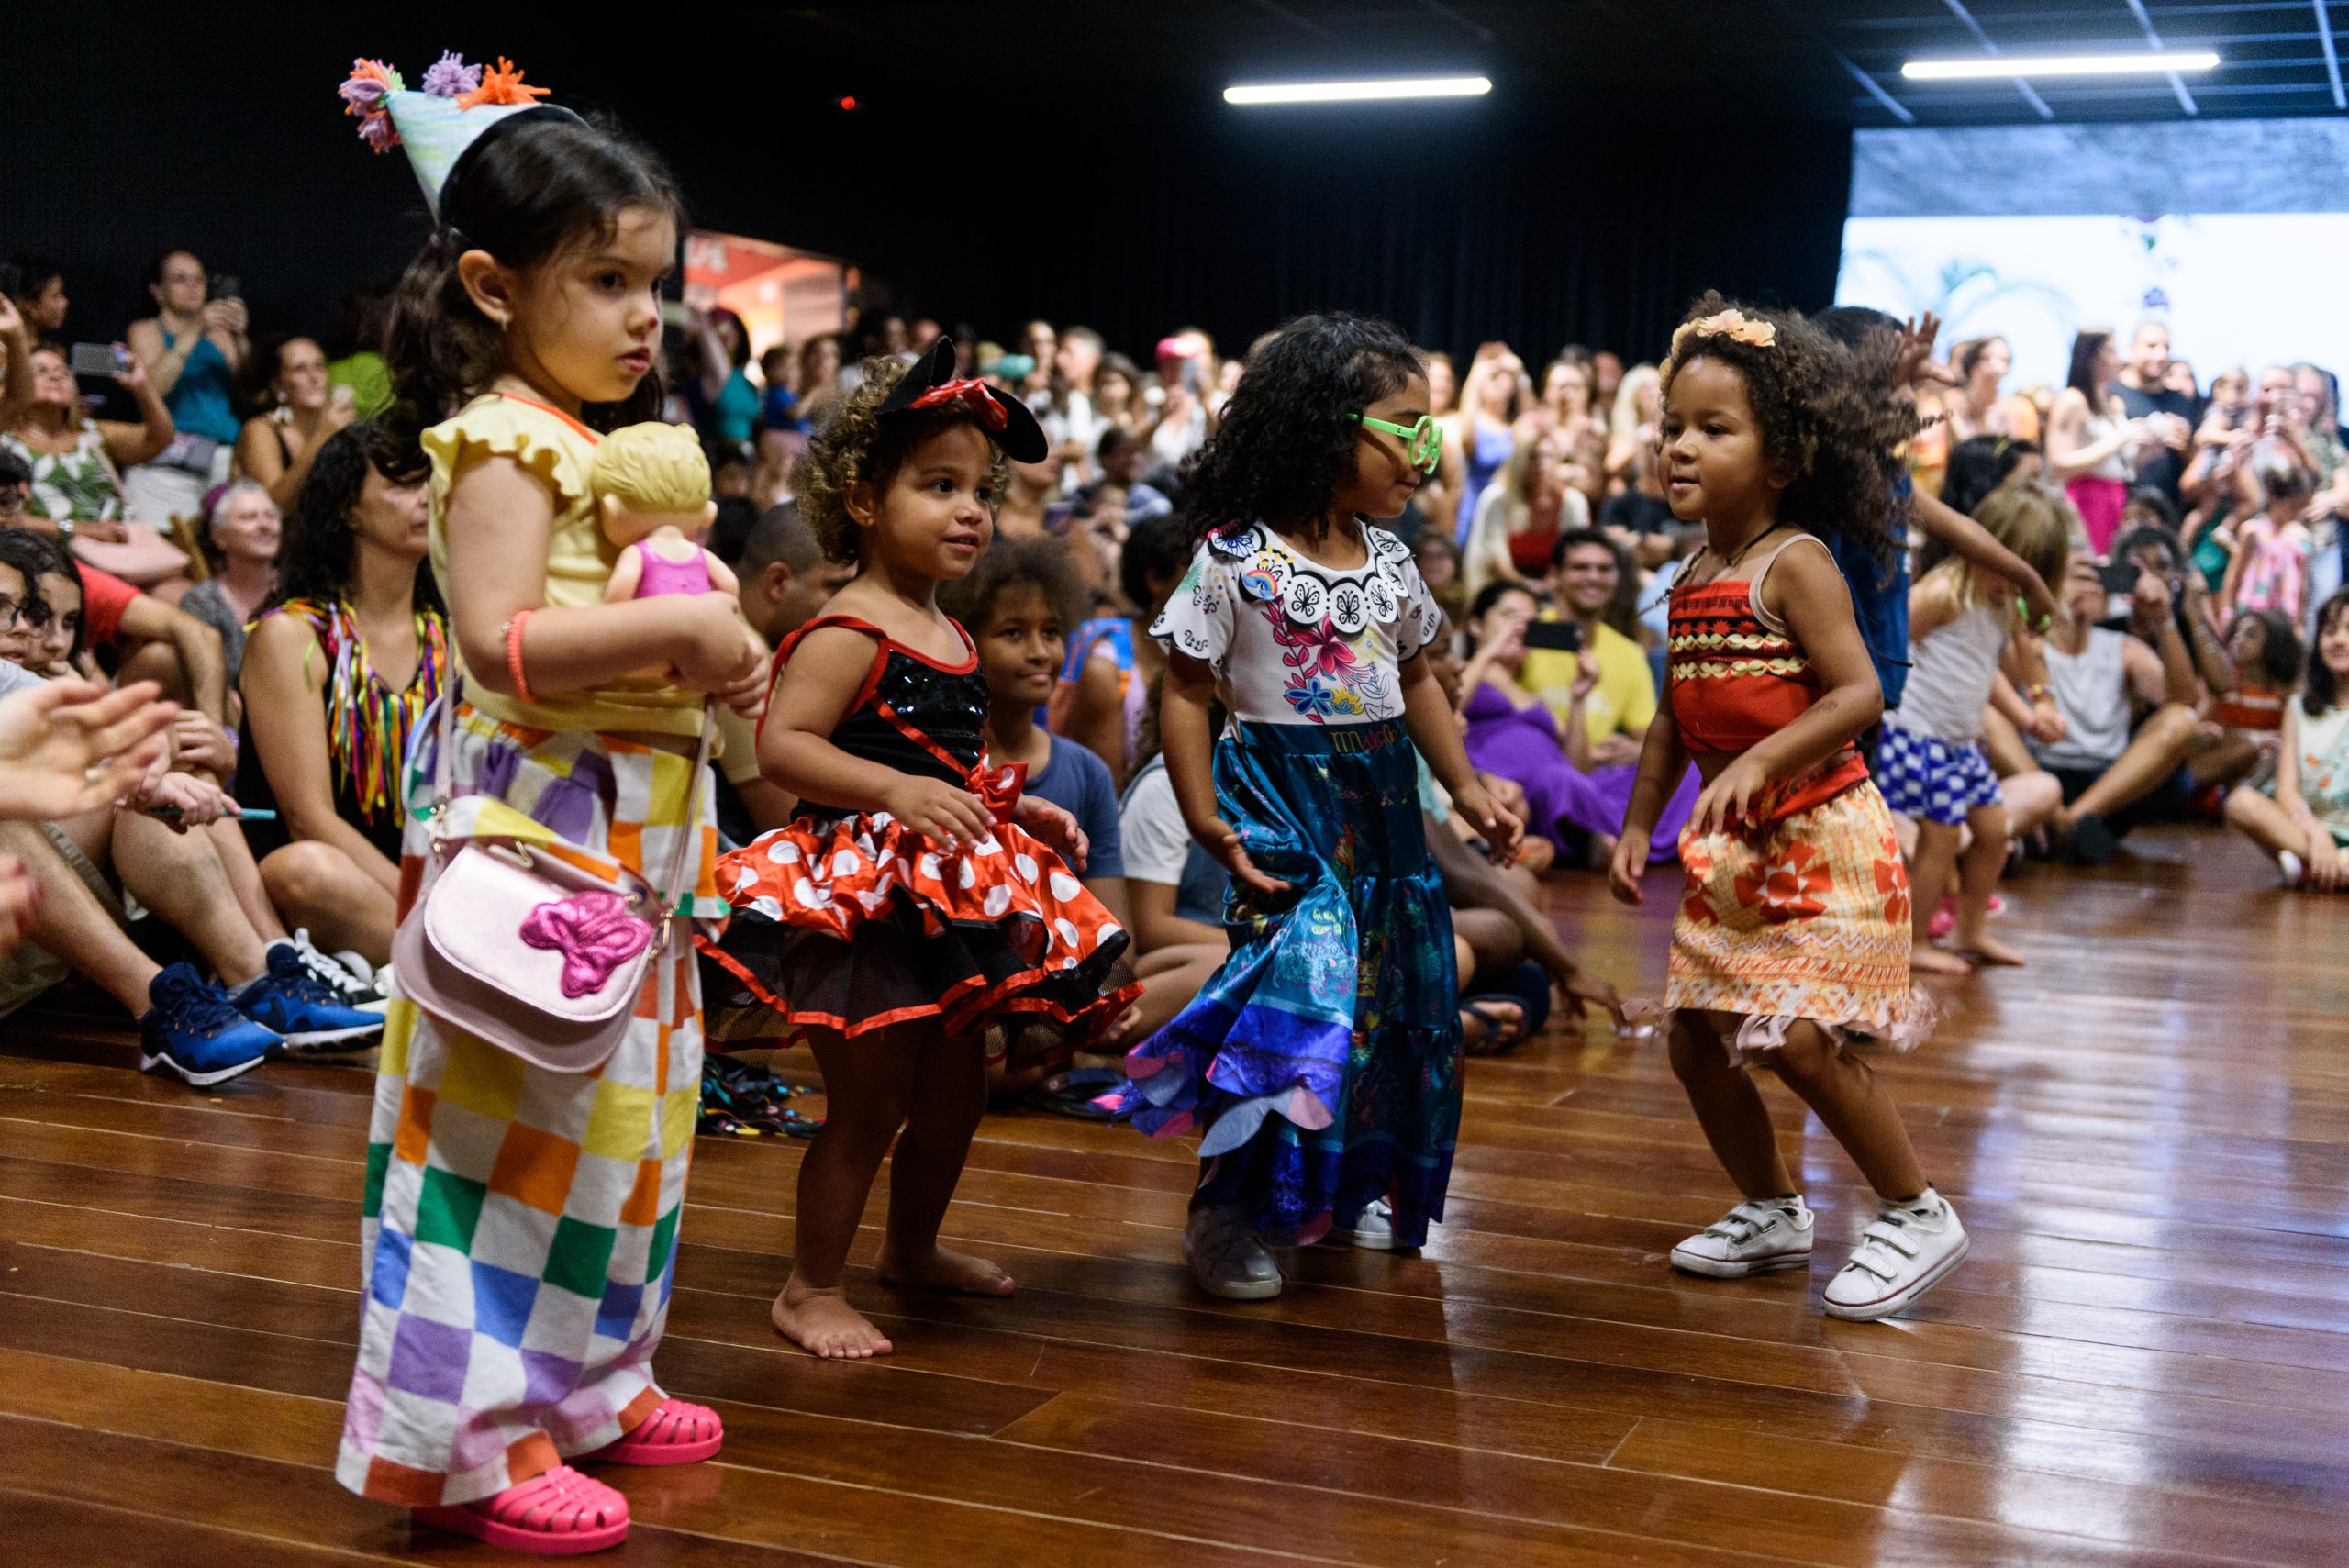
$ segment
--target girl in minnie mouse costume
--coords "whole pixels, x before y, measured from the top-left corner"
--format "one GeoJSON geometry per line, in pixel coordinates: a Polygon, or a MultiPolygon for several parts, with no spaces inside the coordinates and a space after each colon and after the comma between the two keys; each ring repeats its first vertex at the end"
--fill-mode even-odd
{"type": "Polygon", "coordinates": [[[1494,802],[1469,766],[1459,725],[1423,653],[1443,619],[1404,543],[1368,519],[1398,516],[1441,456],[1422,359],[1391,326],[1334,314],[1297,319],[1252,354],[1217,431],[1186,475],[1192,517],[1207,528],[1187,573],[1150,630],[1169,653],[1161,727],[1168,771],[1190,831],[1230,873],[1230,957],[1189,1006],[1130,1054],[1118,1113],[1155,1137],[1201,1132],[1202,1170],[1182,1244],[1198,1286],[1224,1299],[1266,1299],[1283,1288],[1269,1247],[1330,1239],[1371,1250],[1419,1247],[1442,1211],[1460,1119],[1462,1049],[1450,912],[1424,837],[1414,747],[1503,864],[1514,856],[1521,824],[1494,802]],[[1232,719],[1219,741],[1210,741],[1209,703],[1219,695],[1232,719]]]}
{"type": "Polygon", "coordinates": [[[800,1167],[793,1272],[771,1315],[782,1334],[820,1358],[887,1354],[892,1343],[847,1302],[841,1274],[881,1160],[895,1141],[889,1214],[875,1277],[896,1285],[1002,1296],[1014,1284],[996,1264],[941,1249],[937,1238],[985,1102],[984,1032],[997,1018],[1052,1022],[1074,1040],[1108,1025],[1140,994],[1137,985],[1102,995],[1103,978],[1129,943],[1128,934],[1078,881],[1087,845],[1066,811],[1020,794],[1023,768],[990,766],[982,741],[990,695],[969,635],[936,606],[938,584],[967,574],[989,541],[1008,456],[1041,462],[1049,443],[1028,408],[973,380],[953,380],[954,347],[943,338],[914,366],[879,358],[818,433],[795,478],[802,515],[833,560],[857,562],[860,573],[779,650],[776,683],[757,743],[763,775],[801,801],[798,817],[720,860],[717,881],[736,912],[722,942],[704,942],[711,1038],[734,1043],[796,1033],[811,1046],[826,1083],[828,1116],[800,1167]]]}

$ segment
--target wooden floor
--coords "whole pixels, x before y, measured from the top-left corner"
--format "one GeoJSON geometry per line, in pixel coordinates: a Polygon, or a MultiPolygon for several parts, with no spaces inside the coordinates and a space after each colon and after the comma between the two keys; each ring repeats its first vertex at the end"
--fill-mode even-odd
{"type": "MultiPolygon", "coordinates": [[[[1939,986],[1952,1017],[1936,1041],[1888,1073],[1931,1170],[1975,1238],[1970,1262],[1904,1323],[1856,1327],[1824,1320],[1815,1301],[1870,1205],[1837,1148],[1770,1087],[1821,1225],[1813,1273],[1726,1284],[1675,1277],[1663,1254],[1731,1201],[1654,1042],[1554,1034],[1510,1059],[1474,1063],[1450,1218],[1418,1259],[1313,1250],[1275,1304],[1217,1305],[1192,1292],[1175,1252],[1193,1166],[1182,1147],[1037,1115],[986,1122],[948,1229],[1012,1266],[1023,1288],[1006,1302],[933,1300],[853,1284],[900,1348],[885,1362],[823,1366],[779,1343],[765,1311],[783,1277],[797,1144],[702,1140],[662,1370],[672,1389],[718,1407],[730,1434],[718,1463],[617,1475],[638,1520],[625,1563],[1115,1564],[2323,1563],[2349,1559],[2349,903],[2281,895],[2252,852],[2210,832],[2147,834],[2111,873],[2026,872],[2003,925],[2033,966],[1939,986]]],[[[45,1564],[515,1562],[340,1491],[328,1474],[357,1321],[357,1218],[369,1077],[350,1068],[274,1067],[208,1094],[138,1076],[127,1033],[47,1015],[0,1024],[0,1562],[45,1564]]],[[[1556,909],[1589,960],[1634,991],[1660,990],[1669,883],[1634,917],[1584,877],[1560,882],[1556,909]]]]}

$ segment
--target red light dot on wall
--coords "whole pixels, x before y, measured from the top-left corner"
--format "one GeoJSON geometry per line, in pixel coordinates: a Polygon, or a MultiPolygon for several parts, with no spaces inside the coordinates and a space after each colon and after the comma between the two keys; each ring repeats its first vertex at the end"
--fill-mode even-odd
{"type": "Polygon", "coordinates": [[[844,112],[854,112],[859,106],[857,98],[852,95],[843,95],[838,99],[838,107],[844,112]]]}

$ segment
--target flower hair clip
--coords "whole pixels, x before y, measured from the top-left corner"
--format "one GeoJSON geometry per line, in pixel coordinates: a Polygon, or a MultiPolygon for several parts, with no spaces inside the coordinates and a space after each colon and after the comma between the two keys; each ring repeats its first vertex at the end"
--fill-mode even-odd
{"type": "Polygon", "coordinates": [[[1675,332],[1670,348],[1676,357],[1689,336],[1723,337],[1758,348],[1768,348],[1775,345],[1777,334],[1776,324],[1766,319],[1749,317],[1738,309],[1729,308],[1709,317],[1684,322],[1675,332]]]}

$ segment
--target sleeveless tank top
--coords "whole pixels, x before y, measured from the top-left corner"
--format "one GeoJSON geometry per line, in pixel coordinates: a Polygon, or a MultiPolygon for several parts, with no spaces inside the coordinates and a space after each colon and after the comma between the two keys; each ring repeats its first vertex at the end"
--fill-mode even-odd
{"type": "Polygon", "coordinates": [[[2050,686],[2068,727],[2065,739],[2050,745],[2031,744],[2034,753],[2046,766],[2099,771],[2121,757],[2130,740],[2131,697],[2123,658],[2124,634],[2104,628],[2092,628],[2086,651],[2077,656],[2065,653],[2051,641],[2044,650],[2050,686]]]}
{"type": "MultiPolygon", "coordinates": [[[[2085,473],[2085,476],[2126,482],[2133,475],[2124,448],[2117,450],[2085,473]]],[[[2084,423],[2082,444],[2092,445],[2109,439],[2120,427],[2118,422],[2108,415],[2091,415],[2084,423]]]]}
{"type": "Polygon", "coordinates": [[[639,545],[640,576],[636,596],[640,598],[669,595],[696,595],[708,591],[710,584],[707,564],[700,551],[685,562],[674,562],[639,545]]]}
{"type": "MultiPolygon", "coordinates": [[[[182,372],[164,401],[180,433],[202,436],[223,444],[234,443],[240,427],[230,400],[232,373],[224,354],[209,336],[202,336],[185,359],[182,372]]],[[[167,350],[177,347],[177,334],[161,333],[167,350]]]]}
{"type": "MultiPolygon", "coordinates": [[[[942,664],[895,639],[874,625],[853,617],[830,614],[812,619],[783,641],[775,666],[778,680],[802,639],[818,628],[838,626],[854,629],[876,640],[872,664],[854,704],[832,731],[830,740],[847,754],[914,775],[932,778],[976,792],[990,806],[996,805],[976,773],[985,757],[984,730],[990,695],[968,632],[956,622],[966,653],[961,664],[942,664]]],[[[849,809],[803,799],[800,815],[826,822],[853,814],[849,809]]],[[[1024,776],[1024,766],[1009,771],[1024,776]]]]}
{"type": "MultiPolygon", "coordinates": [[[[1689,751],[1733,754],[1744,751],[1797,719],[1817,701],[1822,686],[1801,647],[1761,607],[1761,587],[1776,557],[1775,553],[1751,580],[1725,578],[1671,589],[1669,617],[1669,696],[1675,723],[1689,751]]],[[[1774,822],[1824,803],[1868,778],[1866,765],[1849,745],[1802,778],[1774,783],[1759,815],[1774,822]]],[[[1782,549],[1800,548],[1799,539],[1782,549]]]]}
{"type": "Polygon", "coordinates": [[[1983,710],[1990,696],[2009,628],[2006,611],[1987,606],[1975,606],[1913,645],[1912,663],[1898,707],[1886,717],[1910,732],[1959,745],[1978,739],[1983,710]]]}

